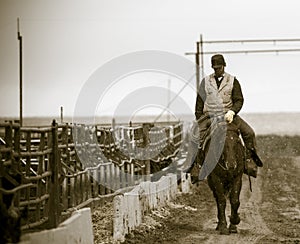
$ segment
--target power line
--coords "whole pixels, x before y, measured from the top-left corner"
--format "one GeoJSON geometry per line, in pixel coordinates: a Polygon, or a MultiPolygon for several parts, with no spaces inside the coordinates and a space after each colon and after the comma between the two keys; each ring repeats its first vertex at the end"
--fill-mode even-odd
{"type": "Polygon", "coordinates": [[[275,43],[280,42],[300,42],[300,39],[296,38],[294,39],[253,39],[235,40],[212,40],[202,41],[203,44],[210,44],[227,43],[254,43],[271,42],[275,43]]]}
{"type": "Polygon", "coordinates": [[[295,49],[295,48],[293,49],[261,49],[239,50],[228,50],[230,51],[224,50],[213,51],[199,52],[188,52],[184,54],[187,55],[194,55],[199,54],[199,55],[203,54],[203,55],[219,53],[228,54],[235,54],[246,53],[244,54],[253,53],[269,53],[274,52],[272,53],[287,52],[296,52],[300,51],[300,47],[299,49],[295,49]]]}

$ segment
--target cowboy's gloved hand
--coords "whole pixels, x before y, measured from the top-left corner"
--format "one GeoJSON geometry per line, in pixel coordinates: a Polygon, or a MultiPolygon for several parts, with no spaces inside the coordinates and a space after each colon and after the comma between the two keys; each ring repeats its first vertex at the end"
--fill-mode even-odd
{"type": "Polygon", "coordinates": [[[232,122],[235,114],[235,112],[231,110],[229,110],[225,115],[224,117],[227,122],[230,123],[232,122]]]}

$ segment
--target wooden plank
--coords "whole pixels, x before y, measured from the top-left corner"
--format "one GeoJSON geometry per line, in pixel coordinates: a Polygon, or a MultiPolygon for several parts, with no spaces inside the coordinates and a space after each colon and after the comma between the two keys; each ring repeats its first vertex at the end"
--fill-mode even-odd
{"type": "Polygon", "coordinates": [[[134,185],[135,183],[135,168],[134,163],[129,163],[130,171],[130,185],[134,185]]]}
{"type": "Polygon", "coordinates": [[[110,166],[110,177],[109,181],[110,183],[109,187],[110,189],[110,193],[114,192],[116,186],[114,185],[116,185],[115,182],[115,167],[113,163],[111,163],[110,166]]]}
{"type": "Polygon", "coordinates": [[[100,167],[100,179],[99,183],[100,189],[100,195],[105,195],[105,185],[104,187],[105,183],[105,167],[106,166],[102,165],[100,167]]]}
{"type": "Polygon", "coordinates": [[[85,200],[87,200],[91,198],[92,198],[92,191],[91,178],[90,171],[87,171],[87,172],[84,176],[85,181],[84,184],[85,191],[86,195],[85,200]]]}
{"type": "Polygon", "coordinates": [[[69,200],[68,195],[68,186],[69,188],[68,183],[69,179],[67,178],[65,178],[62,184],[62,193],[61,191],[62,196],[62,200],[63,210],[69,209],[68,208],[68,198],[69,200]]]}
{"type": "Polygon", "coordinates": [[[98,169],[93,170],[91,171],[92,179],[92,195],[93,197],[97,197],[98,195],[98,190],[97,177],[97,173],[98,169]]]}
{"type": "Polygon", "coordinates": [[[120,170],[119,166],[114,164],[115,170],[114,181],[115,189],[120,189],[120,170]]]}
{"type": "Polygon", "coordinates": [[[120,176],[121,174],[120,181],[120,186],[121,188],[126,187],[126,176],[125,171],[126,171],[125,167],[125,163],[123,163],[120,168],[120,176]]]}
{"type": "MultiPolygon", "coordinates": [[[[85,190],[83,181],[84,179],[84,175],[86,174],[80,174],[79,177],[79,183],[78,181],[79,187],[79,191],[80,195],[78,199],[78,200],[81,202],[79,203],[84,202],[85,198],[84,200],[85,190]]],[[[79,204],[78,201],[77,204],[79,204]]]]}

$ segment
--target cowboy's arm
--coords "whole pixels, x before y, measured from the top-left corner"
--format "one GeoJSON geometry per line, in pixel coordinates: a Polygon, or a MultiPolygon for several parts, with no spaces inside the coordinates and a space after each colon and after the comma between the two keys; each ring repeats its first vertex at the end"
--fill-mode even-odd
{"type": "Polygon", "coordinates": [[[241,88],[239,81],[235,78],[234,80],[232,94],[232,100],[233,104],[231,109],[236,115],[240,111],[243,105],[244,101],[244,100],[241,88]]]}
{"type": "Polygon", "coordinates": [[[204,102],[206,98],[205,87],[205,85],[204,78],[201,83],[199,88],[199,92],[197,92],[197,95],[195,109],[195,115],[197,121],[203,114],[204,102]]]}
{"type": "Polygon", "coordinates": [[[235,77],[234,80],[232,92],[232,104],[233,102],[232,108],[228,111],[227,112],[224,117],[226,121],[230,123],[233,121],[234,117],[241,109],[243,105],[243,100],[244,102],[243,95],[241,89],[241,87],[237,79],[235,77]]]}

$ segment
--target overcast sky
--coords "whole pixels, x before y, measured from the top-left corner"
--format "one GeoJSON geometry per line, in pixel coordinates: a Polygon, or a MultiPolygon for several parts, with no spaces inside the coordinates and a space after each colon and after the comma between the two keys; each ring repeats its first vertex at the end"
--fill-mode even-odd
{"type": "MultiPolygon", "coordinates": [[[[65,116],[72,116],[80,92],[89,78],[97,69],[113,59],[132,52],[147,50],[156,50],[170,52],[194,62],[194,58],[184,53],[195,51],[196,43],[202,33],[204,40],[243,39],[267,39],[300,38],[300,16],[299,11],[300,3],[296,0],[273,1],[251,0],[242,1],[238,0],[217,1],[211,0],[136,0],[60,1],[0,0],[0,116],[19,116],[19,64],[17,32],[17,18],[20,17],[20,28],[23,39],[23,116],[58,116],[63,105],[65,116]]],[[[300,52],[293,53],[243,54],[232,54],[224,55],[227,63],[226,71],[236,76],[241,84],[245,100],[242,112],[300,112],[299,94],[300,86],[298,75],[300,60],[300,52]]],[[[136,80],[142,77],[132,75],[133,82],[124,79],[110,88],[103,100],[101,109],[98,108],[97,113],[112,114],[124,95],[135,92],[137,88],[136,80]]],[[[270,43],[257,45],[225,44],[214,45],[206,44],[204,50],[221,50],[300,48],[300,42],[293,43],[270,43]]],[[[170,88],[175,93],[179,92],[183,84],[171,75],[154,76],[144,78],[145,85],[170,88]]],[[[180,94],[193,112],[195,100],[194,90],[187,87],[180,94]]],[[[211,73],[210,56],[206,55],[204,59],[204,74],[211,73]]]]}

